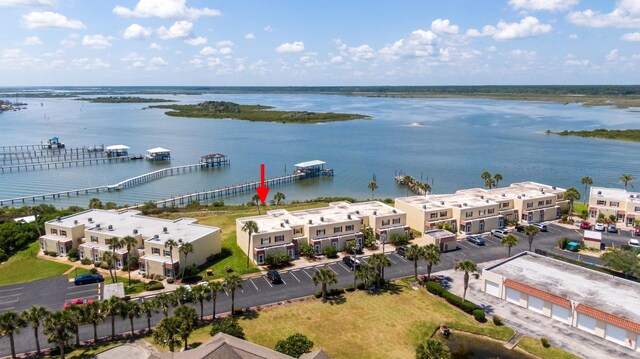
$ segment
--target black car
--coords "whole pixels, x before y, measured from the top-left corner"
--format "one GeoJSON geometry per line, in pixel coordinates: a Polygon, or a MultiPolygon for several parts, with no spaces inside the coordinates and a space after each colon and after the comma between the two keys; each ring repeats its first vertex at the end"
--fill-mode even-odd
{"type": "Polygon", "coordinates": [[[99,283],[104,281],[103,275],[99,274],[83,274],[78,276],[74,279],[75,286],[76,285],[82,285],[86,284],[99,283]]]}
{"type": "Polygon", "coordinates": [[[272,270],[267,272],[267,277],[272,284],[278,284],[283,283],[283,282],[278,271],[272,270]]]}
{"type": "Polygon", "coordinates": [[[527,225],[520,224],[515,227],[515,228],[517,232],[523,232],[525,230],[526,226],[527,225]]]}
{"type": "Polygon", "coordinates": [[[352,270],[354,270],[360,266],[360,261],[357,259],[352,258],[354,257],[348,256],[344,256],[342,260],[344,264],[352,270]]]}
{"type": "Polygon", "coordinates": [[[404,245],[403,245],[396,248],[396,253],[400,256],[405,257],[408,249],[408,247],[404,245]]]}

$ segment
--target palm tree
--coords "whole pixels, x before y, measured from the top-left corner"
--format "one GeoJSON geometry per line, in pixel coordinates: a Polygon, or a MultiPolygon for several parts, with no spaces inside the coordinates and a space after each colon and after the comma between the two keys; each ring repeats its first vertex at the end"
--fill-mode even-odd
{"type": "Polygon", "coordinates": [[[356,269],[356,274],[357,278],[361,279],[363,283],[365,288],[369,288],[373,283],[376,279],[376,272],[374,268],[368,264],[364,263],[356,269]]]}
{"type": "Polygon", "coordinates": [[[212,308],[212,319],[215,320],[216,318],[216,302],[218,293],[222,291],[224,289],[222,283],[217,281],[212,281],[214,282],[210,282],[208,286],[209,286],[211,297],[212,303],[213,301],[212,308]]]}
{"type": "Polygon", "coordinates": [[[104,311],[101,310],[101,303],[96,301],[89,303],[82,306],[83,313],[83,317],[85,318],[87,322],[93,325],[94,339],[94,344],[98,342],[97,326],[104,321],[105,315],[104,311]]]}
{"type": "Polygon", "coordinates": [[[252,197],[252,200],[255,204],[258,210],[258,214],[260,215],[260,198],[258,194],[254,194],[252,197]]]}
{"type": "Polygon", "coordinates": [[[477,266],[473,261],[469,260],[464,260],[456,263],[454,267],[455,272],[456,271],[460,271],[464,272],[464,284],[463,301],[464,301],[466,296],[466,292],[468,288],[469,282],[469,273],[472,272],[477,272],[477,266]]]}
{"type": "Polygon", "coordinates": [[[175,309],[174,316],[180,321],[180,325],[178,329],[178,334],[181,338],[184,343],[184,350],[186,351],[188,348],[188,339],[190,335],[195,329],[198,323],[198,316],[196,311],[192,306],[183,305],[175,309]]]}
{"type": "Polygon", "coordinates": [[[423,259],[424,255],[424,247],[420,247],[419,245],[415,244],[414,244],[410,246],[409,247],[405,254],[405,258],[414,262],[414,276],[417,280],[417,276],[418,260],[423,259]]]}
{"type": "Polygon", "coordinates": [[[48,343],[56,344],[60,351],[60,359],[65,359],[65,348],[72,336],[74,329],[73,323],[70,317],[70,312],[63,310],[61,311],[53,312],[43,321],[44,334],[48,335],[48,343]]]}
{"type": "Polygon", "coordinates": [[[238,288],[242,288],[242,278],[238,275],[234,273],[226,276],[224,282],[224,289],[226,292],[231,294],[231,316],[236,315],[234,314],[235,304],[235,290],[238,288]]]}
{"type": "Polygon", "coordinates": [[[449,348],[440,341],[436,339],[427,339],[416,348],[416,359],[451,359],[451,354],[449,348]]]}
{"type": "Polygon", "coordinates": [[[102,310],[106,315],[111,317],[111,339],[113,340],[115,337],[115,316],[119,314],[121,310],[122,303],[123,301],[119,297],[113,296],[107,300],[102,302],[102,310]]]}
{"type": "Polygon", "coordinates": [[[315,285],[321,284],[322,297],[322,301],[325,302],[327,301],[326,296],[327,298],[327,285],[337,283],[337,277],[334,272],[327,268],[323,268],[318,270],[313,274],[312,279],[315,285]]]}
{"type": "Polygon", "coordinates": [[[35,342],[36,344],[37,354],[40,355],[41,351],[39,340],[39,329],[41,325],[43,320],[49,315],[49,311],[44,307],[35,305],[30,308],[26,310],[22,313],[22,318],[26,324],[30,324],[34,331],[35,342]]]}
{"type": "Polygon", "coordinates": [[[131,250],[135,248],[137,244],[137,240],[134,238],[130,236],[126,236],[122,239],[122,243],[125,248],[126,248],[127,252],[127,259],[128,281],[128,286],[131,286],[131,265],[132,267],[131,258],[131,250]]]}
{"type": "Polygon", "coordinates": [[[200,304],[200,321],[204,321],[203,316],[204,318],[204,310],[203,306],[205,300],[210,300],[211,296],[210,295],[210,290],[208,286],[198,285],[193,288],[192,292],[195,300],[199,302],[200,304]]]}
{"type": "Polygon", "coordinates": [[[492,176],[488,171],[484,171],[483,173],[482,171],[481,177],[484,181],[484,186],[488,188],[489,181],[492,180],[492,176]]]}
{"type": "Polygon", "coordinates": [[[19,313],[8,311],[0,314],[0,336],[8,336],[9,338],[12,358],[16,358],[14,338],[14,334],[19,334],[22,328],[27,324],[23,317],[19,313]]]}
{"type": "Polygon", "coordinates": [[[176,296],[171,294],[166,293],[162,293],[153,298],[153,300],[156,308],[162,311],[165,317],[168,317],[168,313],[170,308],[177,303],[176,296]]]}
{"type": "Polygon", "coordinates": [[[579,200],[580,198],[580,194],[578,190],[573,187],[569,187],[565,192],[562,197],[569,202],[569,216],[572,216],[573,212],[573,204],[575,200],[579,200]]]}
{"type": "Polygon", "coordinates": [[[381,288],[381,284],[384,279],[384,268],[392,265],[388,257],[382,253],[375,253],[369,258],[368,262],[376,269],[377,275],[377,288],[381,288]]]}
{"type": "Polygon", "coordinates": [[[283,203],[285,199],[285,195],[283,193],[279,192],[278,192],[274,195],[274,199],[273,197],[277,210],[279,204],[283,203]]]}
{"type": "Polygon", "coordinates": [[[531,250],[534,236],[539,233],[539,231],[538,227],[531,225],[527,225],[524,229],[523,233],[528,236],[529,250],[530,252],[531,250]]]}
{"type": "Polygon", "coordinates": [[[433,266],[438,264],[440,261],[440,252],[439,247],[435,244],[429,244],[424,247],[424,259],[427,263],[427,281],[430,281],[430,276],[433,266]]]}
{"type": "Polygon", "coordinates": [[[96,198],[91,198],[88,204],[88,208],[91,209],[99,209],[103,207],[103,205],[100,199],[96,198]]]}
{"type": "Polygon", "coordinates": [[[503,245],[504,246],[508,248],[508,257],[510,257],[510,252],[512,247],[517,245],[519,241],[519,238],[513,234],[512,233],[508,233],[508,234],[501,238],[501,240],[500,240],[503,245]]]}
{"type": "Polygon", "coordinates": [[[147,300],[143,302],[142,303],[142,310],[146,315],[147,323],[147,327],[149,334],[151,331],[151,319],[153,315],[154,312],[158,314],[158,310],[157,301],[153,300],[147,300]]]}
{"type": "Polygon", "coordinates": [[[170,239],[166,241],[164,245],[165,248],[169,248],[170,254],[170,259],[172,271],[172,277],[176,276],[175,275],[174,265],[173,258],[173,249],[178,246],[178,242],[172,239],[170,239]]]}
{"type": "Polygon", "coordinates": [[[184,255],[184,264],[182,269],[181,278],[185,277],[184,276],[184,273],[186,269],[187,265],[187,258],[189,253],[193,253],[194,249],[193,244],[192,244],[188,242],[184,242],[179,248],[179,253],[180,253],[184,255]]]}
{"type": "Polygon", "coordinates": [[[180,319],[176,317],[167,317],[162,319],[156,327],[153,337],[154,341],[159,344],[163,344],[168,346],[170,351],[173,352],[176,345],[180,345],[181,343],[179,335],[179,328],[181,324],[180,319]]]}
{"type": "Polygon", "coordinates": [[[134,319],[142,316],[144,309],[141,304],[137,301],[127,301],[122,303],[120,310],[120,314],[123,320],[127,318],[130,320],[131,333],[132,338],[135,334],[134,325],[134,319]]]}
{"type": "Polygon", "coordinates": [[[495,187],[498,187],[499,182],[503,180],[503,176],[499,173],[497,173],[493,176],[493,180],[495,184],[495,187]]]}
{"type": "Polygon", "coordinates": [[[374,192],[377,188],[378,190],[378,186],[376,181],[373,181],[368,184],[367,188],[372,191],[372,200],[374,197],[374,192]]]}
{"type": "Polygon", "coordinates": [[[248,233],[247,256],[246,267],[248,270],[249,266],[250,256],[251,250],[252,234],[257,233],[259,230],[257,223],[254,221],[249,221],[245,222],[242,228],[243,231],[248,233]]]}
{"type": "Polygon", "coordinates": [[[112,280],[113,281],[114,281],[113,277],[114,277],[112,270],[113,264],[115,261],[115,259],[112,253],[110,252],[104,252],[102,256],[102,260],[107,264],[110,276],[112,280]]]}
{"type": "Polygon", "coordinates": [[[424,191],[426,195],[432,191],[432,187],[431,186],[428,182],[423,182],[425,183],[420,184],[420,186],[424,191]]]}
{"type": "Polygon", "coordinates": [[[591,177],[587,176],[586,176],[581,179],[581,185],[582,183],[585,187],[584,198],[584,202],[586,205],[587,194],[589,193],[587,188],[593,184],[593,181],[591,177]]]}
{"type": "Polygon", "coordinates": [[[63,310],[69,312],[69,319],[73,328],[75,334],[76,342],[76,347],[80,347],[81,343],[80,342],[80,334],[79,332],[80,326],[84,321],[82,308],[79,305],[73,304],[63,310]]]}
{"type": "Polygon", "coordinates": [[[635,178],[634,176],[627,174],[623,174],[619,179],[624,185],[626,191],[628,185],[630,185],[633,189],[633,185],[631,183],[635,178]]]}
{"type": "Polygon", "coordinates": [[[116,268],[115,269],[116,255],[116,251],[123,248],[124,244],[122,240],[116,237],[114,237],[108,240],[109,249],[113,252],[112,253],[113,259],[114,273],[113,277],[114,283],[117,283],[116,268]]]}

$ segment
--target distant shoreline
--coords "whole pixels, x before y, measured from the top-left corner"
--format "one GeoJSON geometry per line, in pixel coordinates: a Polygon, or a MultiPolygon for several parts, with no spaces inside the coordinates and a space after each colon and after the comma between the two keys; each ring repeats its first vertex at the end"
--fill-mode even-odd
{"type": "Polygon", "coordinates": [[[593,130],[570,131],[566,130],[560,132],[546,131],[546,134],[551,134],[563,136],[570,136],[611,140],[631,142],[640,142],[640,129],[611,130],[603,129],[597,129],[593,130]]]}
{"type": "Polygon", "coordinates": [[[130,97],[130,96],[112,96],[108,97],[103,97],[89,98],[85,97],[75,99],[77,100],[82,101],[87,101],[93,103],[155,103],[176,102],[175,100],[171,100],[155,98],[130,97]]]}

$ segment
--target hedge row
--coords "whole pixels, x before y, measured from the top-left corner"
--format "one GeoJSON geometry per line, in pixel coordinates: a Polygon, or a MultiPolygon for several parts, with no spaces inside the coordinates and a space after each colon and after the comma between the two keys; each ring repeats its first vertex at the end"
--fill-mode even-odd
{"type": "MultiPolygon", "coordinates": [[[[439,296],[443,298],[448,302],[453,305],[458,307],[467,313],[472,314],[478,319],[479,315],[473,312],[477,310],[482,311],[482,309],[479,309],[475,303],[471,302],[460,297],[446,290],[439,284],[431,281],[426,283],[426,289],[431,293],[439,296]]],[[[484,311],[483,311],[482,320],[484,320],[484,311]]]]}
{"type": "MultiPolygon", "coordinates": [[[[327,290],[327,296],[335,296],[340,295],[345,293],[345,289],[343,288],[334,288],[327,290]]],[[[315,298],[321,298],[322,296],[322,292],[320,291],[318,291],[313,294],[315,298]]]]}

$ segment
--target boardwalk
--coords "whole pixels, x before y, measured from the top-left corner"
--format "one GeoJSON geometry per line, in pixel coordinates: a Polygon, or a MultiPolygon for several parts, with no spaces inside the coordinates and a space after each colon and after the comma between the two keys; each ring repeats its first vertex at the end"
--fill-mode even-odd
{"type": "Polygon", "coordinates": [[[134,156],[121,156],[119,157],[110,157],[88,158],[53,162],[31,163],[20,164],[5,166],[0,166],[0,170],[2,173],[7,172],[15,172],[33,170],[43,170],[63,168],[74,167],[115,162],[125,162],[139,157],[134,156]]]}
{"type": "Polygon", "coordinates": [[[210,167],[220,167],[228,164],[197,163],[199,164],[193,164],[166,168],[130,178],[113,185],[117,190],[126,188],[165,177],[177,174],[199,170],[210,167]]]}
{"type": "Polygon", "coordinates": [[[67,160],[92,159],[101,158],[105,156],[102,150],[95,150],[103,148],[100,146],[94,146],[91,148],[84,147],[80,148],[68,148],[52,150],[27,151],[13,152],[0,152],[0,161],[3,166],[12,165],[26,164],[67,161],[67,160]]]}

